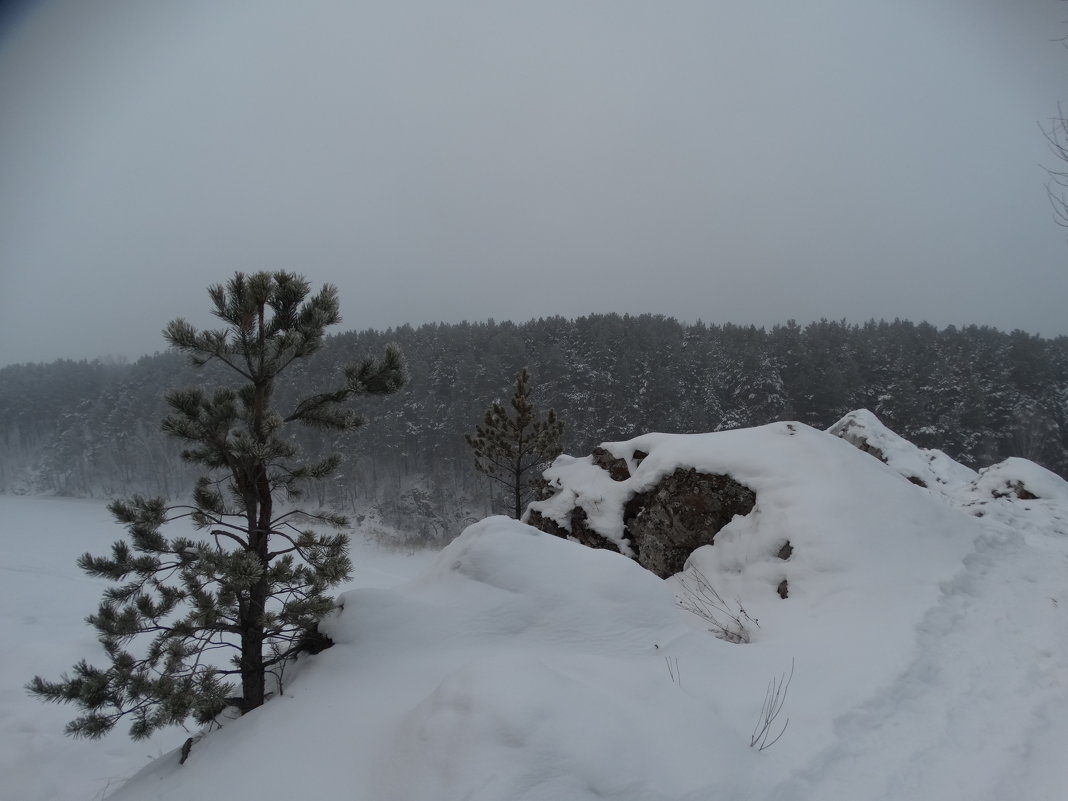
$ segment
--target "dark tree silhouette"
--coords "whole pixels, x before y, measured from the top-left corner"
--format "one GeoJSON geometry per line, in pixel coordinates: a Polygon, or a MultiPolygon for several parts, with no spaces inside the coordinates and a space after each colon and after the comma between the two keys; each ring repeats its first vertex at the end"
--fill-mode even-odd
{"type": "Polygon", "coordinates": [[[561,453],[564,424],[551,408],[541,420],[532,402],[529,375],[525,367],[516,375],[516,388],[510,403],[515,415],[510,415],[502,404],[496,401],[486,413],[482,424],[477,426],[475,436],[467,435],[466,440],[474,452],[476,470],[504,486],[514,505],[514,518],[519,519],[526,503],[537,489],[541,470],[561,453]]]}
{"type": "Polygon", "coordinates": [[[289,367],[320,349],[326,328],[341,321],[336,289],[327,284],[311,298],[309,282],[293,273],[236,274],[227,284],[209,287],[214,315],[226,324],[222,329],[199,331],[181,318],[170,323],[163,332],[170,345],[189,355],[195,367],[220,362],[239,382],[209,392],[196,388],[169,392],[166,399],[173,413],[163,421],[162,430],[186,445],[181,457],[207,471],[196,483],[192,505],[168,506],[164,499],[138,496],[109,505],[114,518],[127,527],[129,539],[116,541],[108,558],[83,554],[78,565],[89,574],[111,580],[96,614],[89,617],[112,664],[103,669],[81,661],[58,682],[35,677],[27,689],[47,701],[75,703],[85,712],[67,725],[69,735],[100,737],[124,717],[132,718],[130,735],[137,740],[165,725],[213,721],[226,706],[246,713],[265,703],[268,676],[279,674],[335,603],[328,590],[350,574],[344,516],[282,505],[300,498],[307,484],[329,477],[340,466],[338,455],[308,461],[288,433],[293,423],[338,433],[356,430],[364,421],[346,402],[359,396],[392,394],[404,384],[407,370],[399,348],[387,346],[381,359],[370,358],[342,369],[342,381],[331,389],[302,397],[285,413],[272,403],[277,379],[289,367]],[[163,525],[185,517],[202,536],[163,536],[163,525]],[[129,645],[141,634],[150,640],[138,653],[129,645]],[[217,652],[233,654],[228,667],[212,658],[217,652]],[[333,531],[316,531],[317,523],[333,531]]]}

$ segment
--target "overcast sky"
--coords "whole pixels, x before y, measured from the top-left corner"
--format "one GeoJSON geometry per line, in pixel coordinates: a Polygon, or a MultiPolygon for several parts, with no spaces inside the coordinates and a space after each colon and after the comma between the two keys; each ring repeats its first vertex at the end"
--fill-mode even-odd
{"type": "Polygon", "coordinates": [[[346,328],[606,312],[659,313],[690,321],[772,324],[786,320],[904,318],[943,325],[975,323],[1052,335],[1068,334],[1068,232],[1053,223],[1041,165],[1051,163],[1038,125],[1068,99],[1068,51],[1053,40],[1067,32],[1068,4],[1053,0],[813,0],[802,2],[599,0],[234,1],[38,0],[0,21],[0,363],[118,355],[132,358],[164,348],[159,329],[175,316],[210,325],[205,287],[240,271],[291,269],[339,285],[346,328]]]}

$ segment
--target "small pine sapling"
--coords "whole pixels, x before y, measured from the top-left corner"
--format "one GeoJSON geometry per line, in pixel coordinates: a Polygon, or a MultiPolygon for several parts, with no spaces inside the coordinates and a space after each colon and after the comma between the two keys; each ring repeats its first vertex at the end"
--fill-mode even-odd
{"type": "Polygon", "coordinates": [[[364,421],[347,403],[360,396],[392,394],[406,382],[406,367],[399,349],[389,345],[381,358],[371,358],[344,368],[338,386],[304,397],[285,413],[272,405],[276,379],[288,366],[319,351],[326,327],[341,322],[336,289],[328,284],[311,297],[309,282],[296,274],[261,272],[209,288],[214,314],[226,324],[222,329],[199,331],[181,318],[170,323],[163,332],[170,345],[188,354],[196,367],[219,362],[238,378],[237,384],[210,392],[197,388],[174,391],[165,397],[173,413],[162,422],[163,431],[186,444],[181,457],[206,469],[193,489],[191,505],[168,505],[164,499],[138,496],[110,503],[111,514],[127,529],[128,539],[116,541],[109,556],[82,555],[77,564],[90,575],[111,581],[95,614],[88,617],[111,664],[101,669],[81,660],[57,682],[35,677],[27,690],[47,701],[73,703],[84,712],[67,725],[67,734],[97,739],[122,719],[130,719],[130,736],[140,740],[166,724],[211,723],[228,706],[244,714],[265,703],[268,683],[307,642],[318,621],[336,606],[329,589],[350,575],[345,516],[281,506],[299,500],[309,484],[328,478],[340,466],[338,455],[306,460],[288,432],[293,423],[336,432],[353,432],[364,421]],[[165,537],[163,527],[182,518],[199,534],[165,537]]]}
{"type": "Polygon", "coordinates": [[[541,489],[541,471],[562,453],[565,425],[552,409],[540,418],[531,398],[531,390],[529,372],[524,368],[516,375],[516,387],[510,403],[515,415],[510,414],[501,403],[495,402],[485,414],[482,425],[476,426],[475,436],[467,435],[466,440],[474,453],[476,470],[504,487],[513,505],[514,518],[520,519],[525,505],[541,489]]]}

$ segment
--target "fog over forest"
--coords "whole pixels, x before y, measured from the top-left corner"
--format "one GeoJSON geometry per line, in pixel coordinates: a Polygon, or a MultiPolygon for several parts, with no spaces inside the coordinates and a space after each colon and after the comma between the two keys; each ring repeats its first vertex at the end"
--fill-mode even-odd
{"type": "MultiPolygon", "coordinates": [[[[319,490],[319,499],[368,517],[386,535],[442,542],[456,535],[466,523],[509,505],[475,469],[465,440],[493,401],[510,398],[516,371],[528,366],[538,406],[556,409],[567,425],[565,452],[581,456],[601,441],[616,441],[649,431],[693,433],[796,420],[824,429],[853,409],[868,408],[896,431],[922,447],[937,448],[969,466],[985,466],[1012,455],[1026,457],[1068,476],[1068,338],[1045,339],[1022,332],[1005,333],[988,327],[942,328],[902,321],[855,324],[831,321],[766,328],[681,323],[668,317],[605,315],[512,322],[445,324],[345,333],[329,337],[321,353],[286,374],[278,394],[285,402],[328,382],[337,367],[397,341],[409,361],[411,381],[398,395],[361,404],[368,423],[356,436],[325,440],[314,432],[300,435],[309,451],[338,449],[347,459],[341,475],[319,490]]],[[[178,353],[165,352],[128,364],[84,361],[12,366],[0,370],[0,491],[106,497],[138,491],[175,497],[190,491],[195,473],[177,457],[178,447],[159,432],[165,390],[231,379],[209,367],[195,372],[178,353]]]]}

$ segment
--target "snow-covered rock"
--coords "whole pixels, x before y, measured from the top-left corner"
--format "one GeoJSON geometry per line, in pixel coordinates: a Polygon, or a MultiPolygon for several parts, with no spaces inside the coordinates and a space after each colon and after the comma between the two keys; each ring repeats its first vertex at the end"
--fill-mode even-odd
{"type": "Polygon", "coordinates": [[[920,448],[889,429],[870,411],[862,409],[849,413],[829,428],[828,433],[841,438],[863,451],[870,454],[913,483],[946,494],[954,494],[974,480],[977,475],[975,471],[955,461],[940,450],[920,448]]]}
{"type": "MultiPolygon", "coordinates": [[[[625,442],[602,443],[599,449],[628,464],[629,477],[621,480],[612,477],[593,456],[581,458],[562,456],[543,474],[556,493],[549,499],[531,504],[528,515],[553,533],[568,535],[578,522],[584,531],[576,540],[590,544],[586,529],[620,551],[641,561],[642,549],[632,535],[651,498],[666,479],[682,468],[707,476],[724,476],[755,493],[755,503],[739,504],[739,514],[706,531],[709,542],[716,542],[700,559],[706,569],[719,573],[723,585],[744,587],[751,604],[761,598],[806,592],[808,574],[850,572],[851,580],[870,571],[866,584],[875,590],[888,560],[922,558],[922,553],[901,551],[895,541],[883,542],[884,520],[893,519],[898,527],[902,508],[914,510],[904,518],[937,530],[947,530],[948,523],[933,525],[932,520],[948,520],[956,514],[951,507],[900,478],[900,464],[885,466],[840,438],[799,423],[783,422],[758,428],[693,435],[648,434],[625,442]],[[828,530],[827,519],[837,520],[840,537],[828,530]],[[790,558],[781,557],[788,542],[790,558]]],[[[869,427],[892,455],[916,456],[918,450],[884,428],[871,415],[869,427]]],[[[676,503],[683,510],[702,504],[702,498],[691,499],[689,485],[676,503]]],[[[923,541],[922,549],[968,546],[946,542],[936,536],[923,541]]],[[[940,465],[947,476],[960,475],[949,467],[940,465]]],[[[915,461],[930,466],[932,461],[920,456],[915,461]]],[[[885,535],[888,540],[900,539],[900,532],[885,535]]]]}
{"type": "MultiPolygon", "coordinates": [[[[535,503],[525,517],[526,522],[542,530],[592,547],[612,549],[633,557],[644,567],[663,579],[680,572],[691,553],[699,547],[713,544],[717,533],[737,515],[745,515],[753,510],[755,499],[753,491],[728,476],[703,473],[691,467],[678,466],[647,491],[632,493],[622,507],[622,537],[609,538],[588,526],[588,514],[579,502],[580,493],[572,491],[563,496],[576,502],[565,512],[566,526],[556,522],[562,517],[558,508],[551,511],[556,519],[544,516],[540,509],[551,509],[553,504],[535,503]]],[[[600,446],[591,455],[592,464],[607,471],[615,482],[629,481],[630,475],[625,459],[615,458],[607,462],[601,455],[609,453],[600,446]]]]}
{"type": "Polygon", "coordinates": [[[996,498],[1014,498],[1022,500],[1051,500],[1068,503],[1068,482],[1054,473],[1028,460],[1016,457],[1011,457],[1001,462],[981,470],[971,485],[978,495],[996,498]]]}

